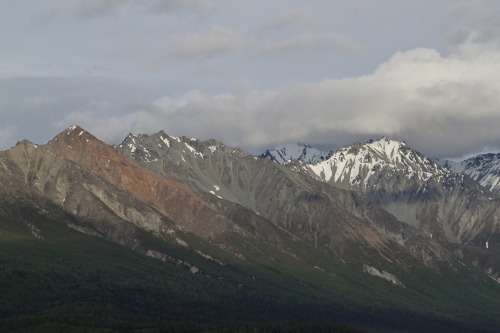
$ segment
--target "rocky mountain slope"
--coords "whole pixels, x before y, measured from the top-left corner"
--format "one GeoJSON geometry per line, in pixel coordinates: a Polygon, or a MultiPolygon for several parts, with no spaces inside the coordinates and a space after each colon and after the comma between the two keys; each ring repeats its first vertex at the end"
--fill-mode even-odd
{"type": "MultiPolygon", "coordinates": [[[[187,186],[167,177],[155,173],[121,156],[112,148],[79,127],[70,127],[58,135],[46,145],[35,145],[25,140],[9,150],[0,153],[2,202],[9,206],[27,206],[59,220],[62,216],[64,222],[69,227],[91,235],[102,237],[132,248],[142,253],[161,259],[176,262],[180,259],[143,244],[140,237],[144,231],[161,240],[189,248],[208,261],[222,262],[218,258],[205,253],[187,240],[185,233],[191,233],[238,257],[243,257],[243,250],[248,257],[256,243],[266,246],[259,242],[254,229],[265,230],[264,237],[268,237],[270,246],[282,239],[277,233],[284,233],[266,220],[254,218],[254,226],[238,215],[230,220],[214,209],[187,186]],[[74,217],[68,220],[62,212],[74,217]],[[58,212],[55,217],[50,214],[53,210],[58,212]]],[[[192,267],[187,261],[185,267],[192,267]]]]}
{"type": "Polygon", "coordinates": [[[427,236],[443,244],[466,244],[471,247],[469,252],[460,247],[460,253],[475,262],[480,263],[484,269],[498,276],[498,258],[500,235],[499,223],[500,219],[500,201],[491,193],[467,176],[452,172],[407,146],[405,142],[383,139],[362,144],[358,143],[341,149],[332,153],[328,160],[315,164],[305,164],[297,163],[290,166],[297,171],[308,174],[314,178],[341,188],[354,190],[382,207],[402,221],[419,229],[427,236]]]}
{"type": "MultiPolygon", "coordinates": [[[[204,289],[207,285],[222,288],[225,281],[251,299],[260,299],[272,307],[258,315],[263,321],[266,312],[283,319],[279,309],[307,320],[323,320],[337,314],[342,319],[364,317],[373,325],[382,313],[405,310],[427,322],[431,317],[449,324],[448,313],[467,314],[451,320],[456,324],[467,318],[493,318],[488,310],[480,316],[475,309],[485,304],[495,310],[500,286],[418,229],[399,220],[375,203],[353,191],[339,188],[284,166],[252,156],[218,142],[173,137],[161,132],[151,135],[130,135],[114,149],[77,126],[71,126],[44,146],[23,141],[0,154],[0,246],[8,249],[0,254],[0,263],[18,267],[30,267],[41,275],[54,276],[51,260],[65,271],[53,279],[72,280],[79,268],[67,268],[68,255],[83,261],[77,245],[67,239],[78,239],[99,249],[110,248],[96,239],[111,241],[157,260],[158,264],[181,270],[192,275],[191,287],[204,289]],[[25,258],[41,257],[28,263],[25,258]],[[475,287],[462,293],[472,283],[475,287]],[[380,310],[375,304],[386,304],[380,310]]],[[[13,303],[0,297],[0,315],[19,313],[25,315],[41,304],[38,298],[31,299],[32,308],[16,312],[9,304],[13,303]]],[[[35,294],[57,289],[58,295],[68,289],[48,281],[42,286],[24,279],[35,294]]],[[[202,304],[220,293],[207,291],[192,304],[202,304]]],[[[130,267],[143,267],[132,256],[118,250],[117,256],[133,262],[130,267]]],[[[14,287],[9,274],[0,275],[0,286],[14,287]]],[[[108,269],[99,267],[85,284],[95,286],[96,276],[108,269]]],[[[81,289],[83,299],[96,294],[94,289],[81,289]]],[[[396,323],[388,317],[391,327],[407,327],[406,321],[396,323]]],[[[116,289],[138,278],[123,277],[116,289]]],[[[165,277],[155,275],[154,280],[161,286],[165,277]]],[[[129,290],[143,290],[138,281],[129,290]]],[[[231,308],[238,308],[237,303],[244,300],[237,298],[231,308]]],[[[189,318],[199,318],[201,311],[189,318]]]]}
{"type": "Polygon", "coordinates": [[[489,154],[481,154],[459,162],[447,160],[438,160],[437,162],[453,172],[460,173],[467,175],[476,181],[490,191],[498,196],[500,195],[500,154],[487,153],[489,154]]]}
{"type": "Polygon", "coordinates": [[[352,192],[336,188],[297,173],[290,169],[250,155],[238,149],[229,147],[213,140],[202,142],[195,139],[172,137],[162,132],[151,135],[130,135],[120,144],[116,146],[118,152],[133,159],[149,169],[173,178],[190,186],[201,196],[205,196],[223,214],[228,217],[233,216],[235,209],[245,208],[311,245],[333,253],[345,261],[357,261],[354,256],[348,255],[350,247],[355,246],[363,253],[378,253],[386,262],[397,261],[401,259],[394,256],[393,249],[404,250],[428,265],[436,267],[436,263],[447,258],[448,254],[444,251],[431,239],[425,237],[414,229],[399,221],[378,206],[352,192]]]}
{"type": "Polygon", "coordinates": [[[282,145],[266,151],[258,157],[265,158],[279,164],[283,164],[290,160],[300,160],[309,163],[317,163],[325,160],[328,156],[328,152],[321,151],[306,144],[302,143],[298,143],[296,144],[282,145]]]}
{"type": "MultiPolygon", "coordinates": [[[[157,174],[130,162],[120,155],[110,146],[97,139],[84,130],[78,127],[71,127],[54,138],[44,148],[61,157],[74,162],[79,166],[86,168],[94,174],[124,191],[166,216],[184,230],[206,237],[216,237],[224,233],[244,234],[243,230],[213,210],[187,186],[174,180],[157,174]],[[198,221],[203,220],[203,225],[198,221]]],[[[156,226],[156,232],[161,227],[156,226]]]]}
{"type": "Polygon", "coordinates": [[[376,269],[387,269],[397,260],[408,266],[416,259],[430,267],[437,268],[440,262],[450,261],[450,254],[431,240],[426,239],[415,230],[406,226],[378,207],[349,191],[338,190],[270,162],[264,161],[212,141],[203,143],[192,140],[168,137],[159,133],[153,142],[159,148],[159,142],[177,148],[158,152],[168,154],[172,159],[159,159],[152,148],[144,149],[139,145],[138,138],[128,137],[134,144],[123,144],[144,160],[151,160],[160,170],[154,172],[127,159],[83,129],[75,126],[63,131],[46,145],[40,146],[24,141],[4,153],[0,159],[4,168],[2,187],[7,197],[21,197],[30,202],[55,205],[76,218],[78,223],[67,223],[70,227],[115,241],[160,258],[166,256],[154,249],[146,248],[136,236],[142,229],[160,238],[189,247],[188,241],[179,235],[188,232],[210,242],[244,260],[256,245],[275,248],[293,257],[299,257],[298,252],[290,244],[290,240],[301,240],[335,254],[335,256],[358,266],[367,265],[375,266],[379,257],[387,260],[376,269]],[[358,247],[362,253],[380,253],[373,258],[346,255],[352,245],[358,247]],[[395,251],[404,251],[408,257],[394,255],[395,251]]]}

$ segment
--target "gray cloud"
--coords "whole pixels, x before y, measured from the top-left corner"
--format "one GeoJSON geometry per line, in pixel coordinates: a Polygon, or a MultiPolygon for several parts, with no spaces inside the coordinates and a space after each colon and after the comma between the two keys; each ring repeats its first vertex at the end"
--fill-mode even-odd
{"type": "Polygon", "coordinates": [[[315,33],[305,33],[278,41],[272,42],[262,47],[262,50],[268,52],[277,52],[300,51],[334,50],[352,52],[360,49],[359,45],[349,37],[335,33],[313,34],[315,33]]]}
{"type": "Polygon", "coordinates": [[[59,1],[51,5],[48,10],[45,9],[44,11],[33,15],[33,22],[38,25],[39,24],[44,24],[52,21],[60,17],[64,12],[65,11],[68,4],[67,2],[59,1]]]}
{"type": "Polygon", "coordinates": [[[463,2],[453,5],[449,10],[449,14],[453,19],[460,20],[471,16],[471,15],[475,16],[482,11],[482,6],[481,1],[474,0],[470,1],[471,0],[463,2]]]}
{"type": "Polygon", "coordinates": [[[45,23],[70,13],[79,18],[87,19],[100,18],[117,15],[124,10],[140,11],[150,13],[158,14],[176,12],[188,12],[196,14],[205,14],[213,11],[218,5],[212,0],[149,0],[145,1],[141,0],[80,0],[70,3],[68,1],[60,0],[51,5],[47,11],[35,15],[35,23],[45,23]]]}
{"type": "Polygon", "coordinates": [[[188,10],[194,13],[199,14],[203,14],[214,11],[218,6],[215,1],[209,0],[148,0],[150,1],[137,0],[137,2],[146,7],[151,11],[158,13],[159,12],[168,12],[182,10],[188,10]]]}
{"type": "Polygon", "coordinates": [[[446,39],[451,45],[456,46],[467,44],[483,44],[494,43],[499,46],[500,40],[500,9],[491,6],[487,6],[485,1],[479,1],[469,1],[453,6],[449,11],[448,16],[450,21],[446,39]]]}
{"type": "Polygon", "coordinates": [[[264,24],[264,30],[267,31],[284,28],[290,26],[299,25],[310,21],[313,17],[310,6],[297,9],[290,9],[282,12],[274,16],[270,19],[268,23],[264,24]]]}
{"type": "Polygon", "coordinates": [[[0,119],[2,119],[0,141],[0,150],[12,145],[18,140],[27,139],[36,143],[44,143],[53,137],[56,133],[70,124],[60,122],[71,114],[78,114],[82,123],[85,123],[86,116],[99,118],[100,113],[105,119],[136,111],[142,101],[151,101],[158,92],[154,87],[127,83],[116,80],[94,77],[22,77],[20,78],[0,78],[0,119]]]}
{"type": "Polygon", "coordinates": [[[176,37],[168,53],[168,55],[178,59],[204,57],[210,57],[239,50],[246,42],[238,33],[230,29],[221,27],[212,27],[210,30],[204,33],[187,35],[176,37]]]}
{"type": "Polygon", "coordinates": [[[126,5],[130,1],[126,0],[86,0],[81,2],[78,8],[75,13],[77,16],[85,18],[91,18],[111,15],[116,13],[122,6],[126,5]]]}
{"type": "MultiPolygon", "coordinates": [[[[203,139],[216,138],[230,145],[242,147],[252,152],[280,143],[299,141],[333,147],[384,135],[404,140],[422,152],[434,157],[452,157],[483,150],[485,146],[500,148],[500,132],[497,127],[500,122],[500,82],[497,78],[500,68],[500,51],[485,51],[474,55],[458,53],[443,56],[435,50],[422,48],[396,53],[369,75],[340,79],[326,79],[315,82],[290,84],[276,91],[253,88],[250,83],[238,83],[233,90],[224,93],[212,94],[194,90],[175,97],[171,95],[156,98],[134,86],[121,85],[116,81],[100,79],[20,79],[0,80],[1,103],[2,116],[6,124],[21,124],[25,133],[44,124],[50,135],[74,123],[79,124],[109,143],[118,143],[128,133],[152,133],[162,129],[174,135],[184,135],[203,139]]],[[[7,141],[17,132],[3,128],[3,142],[7,141]]]]}
{"type": "Polygon", "coordinates": [[[73,113],[64,119],[60,124],[80,123],[108,141],[118,142],[130,131],[150,133],[162,129],[176,135],[184,135],[206,139],[214,137],[231,145],[240,146],[254,152],[279,143],[302,141],[329,146],[348,144],[371,137],[376,138],[383,135],[403,139],[424,153],[435,157],[458,156],[481,150],[487,145],[500,147],[500,133],[497,128],[500,121],[500,83],[496,78],[496,73],[500,72],[500,52],[478,56],[473,59],[463,58],[459,53],[444,57],[433,49],[416,49],[398,53],[384,63],[371,75],[342,79],[326,79],[320,82],[291,84],[278,91],[268,91],[245,87],[228,93],[212,95],[195,90],[176,98],[165,96],[154,100],[148,107],[121,115],[83,114],[73,113]]]}
{"type": "Polygon", "coordinates": [[[43,143],[65,127],[76,122],[111,144],[119,141],[129,132],[152,132],[163,129],[172,134],[216,139],[254,151],[271,145],[299,140],[332,147],[383,135],[404,139],[424,153],[435,156],[455,156],[498,146],[499,79],[500,6],[493,0],[474,1],[457,6],[453,0],[437,3],[430,14],[428,4],[417,2],[405,6],[396,0],[375,4],[364,2],[350,3],[326,1],[320,5],[313,3],[303,8],[292,8],[289,1],[274,1],[267,3],[196,0],[52,0],[45,3],[35,2],[30,6],[0,4],[9,15],[0,23],[5,53],[0,71],[0,114],[3,145],[24,138],[43,143]],[[36,15],[45,11],[47,15],[38,19],[44,24],[35,25],[36,15]],[[76,75],[107,75],[115,80],[76,75]],[[242,78],[252,84],[237,84],[242,78]],[[429,48],[411,49],[426,44],[429,48]],[[449,38],[445,46],[442,37],[449,38]]]}

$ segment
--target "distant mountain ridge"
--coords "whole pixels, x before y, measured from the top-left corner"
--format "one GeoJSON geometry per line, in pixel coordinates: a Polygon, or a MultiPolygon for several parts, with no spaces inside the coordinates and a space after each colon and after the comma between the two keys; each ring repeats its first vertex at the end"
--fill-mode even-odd
{"type": "Polygon", "coordinates": [[[497,196],[500,195],[500,153],[495,154],[493,153],[489,153],[485,154],[480,154],[461,161],[438,160],[439,163],[448,169],[454,172],[465,174],[469,176],[490,191],[496,194],[497,196]]]}
{"type": "Polygon", "coordinates": [[[377,203],[399,219],[423,231],[427,236],[445,244],[473,244],[478,248],[473,250],[460,249],[463,256],[477,256],[480,252],[485,270],[497,272],[493,274],[498,278],[499,260],[498,251],[491,251],[492,240],[500,240],[500,201],[489,191],[467,176],[453,172],[409,147],[404,141],[391,140],[385,137],[375,141],[371,140],[365,144],[357,143],[332,152],[328,159],[317,164],[296,163],[289,166],[296,171],[307,174],[314,178],[341,188],[350,189],[362,194],[367,198],[377,203]]]}
{"type": "Polygon", "coordinates": [[[262,158],[266,158],[274,162],[279,164],[283,164],[291,160],[298,160],[314,164],[323,161],[327,158],[329,153],[324,151],[319,150],[308,145],[303,143],[299,143],[295,144],[281,145],[269,150],[267,150],[258,157],[262,158]]]}

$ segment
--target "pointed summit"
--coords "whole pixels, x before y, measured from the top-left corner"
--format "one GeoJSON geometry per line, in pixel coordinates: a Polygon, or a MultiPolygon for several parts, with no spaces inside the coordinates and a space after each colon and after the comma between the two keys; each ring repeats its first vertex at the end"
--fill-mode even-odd
{"type": "Polygon", "coordinates": [[[384,158],[390,161],[395,162],[402,159],[401,158],[400,154],[404,154],[403,150],[405,150],[408,148],[405,142],[397,140],[392,140],[386,137],[383,137],[377,140],[370,140],[364,145],[363,145],[366,149],[371,150],[372,153],[377,154],[382,158],[384,158]]]}
{"type": "Polygon", "coordinates": [[[52,140],[48,142],[48,145],[58,145],[63,144],[71,148],[75,148],[80,146],[84,143],[88,143],[94,141],[101,141],[97,139],[97,138],[81,127],[77,125],[72,125],[59,133],[59,134],[55,136],[52,140]]]}
{"type": "Polygon", "coordinates": [[[398,140],[389,138],[385,136],[383,136],[378,139],[371,139],[366,142],[366,145],[374,144],[382,146],[391,145],[396,145],[407,146],[406,142],[402,140],[398,140]]]}
{"type": "Polygon", "coordinates": [[[81,136],[86,133],[89,134],[88,132],[78,125],[71,125],[60,133],[58,136],[62,135],[71,136],[81,136]]]}
{"type": "Polygon", "coordinates": [[[342,148],[332,153],[328,159],[323,162],[310,166],[311,170],[324,181],[344,185],[342,186],[348,188],[361,186],[362,187],[368,186],[369,180],[372,176],[377,174],[381,170],[386,170],[391,173],[404,175],[407,179],[415,177],[425,182],[429,177],[449,174],[448,170],[438,165],[417,151],[408,147],[404,141],[393,140],[383,137],[377,141],[370,140],[365,144],[358,143],[353,145],[342,148]]]}
{"type": "Polygon", "coordinates": [[[101,166],[113,164],[113,160],[117,161],[123,159],[123,157],[116,153],[111,146],[98,139],[90,133],[79,126],[75,125],[74,124],[61,132],[45,145],[47,149],[58,155],[61,155],[77,163],[80,163],[86,166],[95,165],[99,165],[101,166]]]}

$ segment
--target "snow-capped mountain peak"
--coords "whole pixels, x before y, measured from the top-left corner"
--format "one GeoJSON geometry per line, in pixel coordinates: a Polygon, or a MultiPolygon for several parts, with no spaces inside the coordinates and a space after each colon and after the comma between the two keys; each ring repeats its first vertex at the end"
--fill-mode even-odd
{"type": "Polygon", "coordinates": [[[408,178],[417,177],[424,181],[428,180],[432,175],[443,175],[450,172],[448,170],[440,166],[416,151],[408,147],[404,141],[392,140],[385,137],[378,140],[371,140],[364,144],[357,143],[353,145],[342,148],[332,153],[328,159],[320,163],[308,166],[318,177],[327,182],[331,182],[345,185],[349,187],[367,186],[369,178],[384,169],[394,172],[403,173],[408,178]]]}
{"type": "Polygon", "coordinates": [[[295,144],[290,144],[278,146],[273,149],[268,150],[259,156],[259,157],[268,159],[274,162],[279,164],[283,164],[290,160],[300,160],[309,163],[313,164],[318,163],[325,160],[328,156],[328,152],[321,151],[306,144],[302,143],[295,144]]]}
{"type": "Polygon", "coordinates": [[[340,149],[332,153],[328,159],[320,163],[302,166],[296,170],[308,174],[317,179],[338,187],[358,192],[381,206],[399,219],[428,233],[429,237],[438,239],[445,242],[458,243],[468,241],[478,233],[481,217],[475,214],[476,207],[496,207],[497,203],[489,192],[468,177],[455,173],[431,160],[408,146],[405,142],[383,138],[365,143],[357,143],[340,149]]]}
{"type": "Polygon", "coordinates": [[[401,156],[400,151],[407,148],[406,143],[402,141],[391,140],[383,136],[381,139],[374,141],[370,140],[364,145],[374,153],[378,154],[380,157],[388,159],[390,161],[394,161],[398,160],[401,156]]]}

